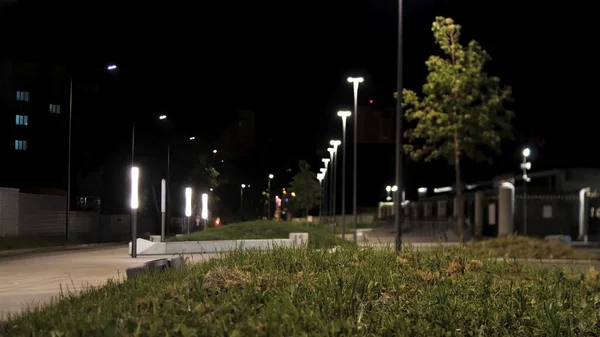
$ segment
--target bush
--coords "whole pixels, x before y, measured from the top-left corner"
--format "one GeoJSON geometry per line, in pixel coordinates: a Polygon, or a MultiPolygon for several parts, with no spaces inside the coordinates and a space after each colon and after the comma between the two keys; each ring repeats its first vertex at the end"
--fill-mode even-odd
{"type": "Polygon", "coordinates": [[[252,221],[211,228],[204,231],[176,237],[167,238],[167,241],[196,241],[219,240],[276,239],[288,238],[290,233],[297,232],[304,232],[309,233],[308,244],[309,248],[327,248],[351,244],[334,236],[331,230],[320,225],[318,226],[294,222],[256,221],[252,221]]]}
{"type": "Polygon", "coordinates": [[[556,268],[538,268],[531,264],[487,261],[476,253],[463,248],[440,248],[426,252],[405,251],[399,255],[390,250],[367,249],[359,251],[344,248],[333,253],[322,250],[303,250],[282,248],[269,251],[237,251],[184,270],[144,277],[84,292],[80,297],[67,295],[60,301],[17,317],[13,317],[0,328],[0,335],[19,336],[312,336],[596,336],[600,330],[600,282],[598,274],[593,268],[584,274],[556,268]]]}

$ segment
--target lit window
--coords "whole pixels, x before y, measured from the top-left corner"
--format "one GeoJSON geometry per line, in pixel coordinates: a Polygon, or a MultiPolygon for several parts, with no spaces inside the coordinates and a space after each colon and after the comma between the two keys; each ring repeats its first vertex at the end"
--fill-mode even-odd
{"type": "Polygon", "coordinates": [[[16,93],[16,97],[17,101],[29,101],[29,92],[25,91],[17,91],[16,93]]]}
{"type": "Polygon", "coordinates": [[[27,150],[27,141],[25,140],[15,140],[15,150],[18,150],[23,151],[27,150]]]}
{"type": "Polygon", "coordinates": [[[60,114],[60,105],[54,104],[50,104],[49,109],[49,110],[51,113],[60,114]]]}
{"type": "Polygon", "coordinates": [[[16,125],[22,125],[27,126],[28,124],[28,116],[24,115],[16,115],[16,121],[15,119],[16,125]]]}

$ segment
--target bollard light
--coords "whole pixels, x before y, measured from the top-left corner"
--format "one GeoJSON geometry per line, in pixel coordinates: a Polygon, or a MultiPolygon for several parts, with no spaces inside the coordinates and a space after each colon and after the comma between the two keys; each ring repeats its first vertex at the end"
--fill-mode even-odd
{"type": "Polygon", "coordinates": [[[131,170],[131,183],[130,206],[132,210],[137,210],[139,206],[139,197],[138,193],[139,185],[139,168],[137,167],[132,167],[131,170]]]}
{"type": "Polygon", "coordinates": [[[192,188],[188,187],[189,188],[185,188],[185,215],[186,217],[190,217],[192,214],[192,188]]]}
{"type": "Polygon", "coordinates": [[[203,193],[201,197],[202,203],[202,208],[201,217],[203,220],[207,220],[208,218],[208,195],[207,193],[203,193]]]}

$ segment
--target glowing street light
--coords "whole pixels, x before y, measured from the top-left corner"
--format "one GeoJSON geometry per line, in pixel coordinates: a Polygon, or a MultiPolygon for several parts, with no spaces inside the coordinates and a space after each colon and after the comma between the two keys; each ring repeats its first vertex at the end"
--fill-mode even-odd
{"type": "Polygon", "coordinates": [[[112,64],[108,66],[107,65],[107,70],[109,70],[109,71],[117,69],[117,65],[113,64],[112,64]]]}
{"type": "Polygon", "coordinates": [[[342,111],[338,111],[337,114],[342,120],[343,131],[342,148],[343,153],[342,164],[342,229],[345,234],[346,222],[346,212],[345,208],[346,204],[346,190],[345,192],[346,186],[346,130],[347,118],[351,116],[351,112],[346,110],[342,111]]]}
{"type": "Polygon", "coordinates": [[[167,116],[165,115],[160,115],[159,118],[161,120],[163,120],[167,118],[167,116]]]}
{"type": "Polygon", "coordinates": [[[214,149],[213,152],[213,154],[216,154],[218,152],[217,149],[214,149]]]}
{"type": "Polygon", "coordinates": [[[358,94],[359,84],[365,80],[361,77],[350,77],[346,80],[353,84],[354,102],[354,142],[353,173],[353,204],[354,226],[354,242],[357,243],[357,226],[358,222],[357,209],[357,157],[357,146],[358,124],[358,107],[357,109],[358,101],[358,94]]]}
{"type": "Polygon", "coordinates": [[[206,193],[204,193],[201,195],[202,205],[201,217],[204,223],[204,230],[206,230],[206,225],[208,217],[208,194],[206,193]]]}
{"type": "Polygon", "coordinates": [[[392,187],[388,185],[388,187],[387,185],[385,189],[387,193],[387,195],[386,200],[388,201],[392,200],[391,196],[390,195],[392,188],[392,187]]]}
{"type": "MultiPolygon", "coordinates": [[[[337,160],[338,156],[337,155],[337,149],[341,142],[340,140],[331,140],[329,144],[333,147],[332,156],[332,160],[333,182],[333,192],[332,209],[332,213],[334,222],[337,226],[336,200],[337,202],[337,169],[338,165],[337,160]]],[[[345,220],[343,226],[342,233],[345,233],[345,220]]],[[[335,231],[335,226],[334,229],[335,231]]]]}
{"type": "Polygon", "coordinates": [[[531,150],[528,148],[524,148],[522,152],[523,160],[520,166],[523,172],[523,180],[524,186],[523,201],[524,205],[523,210],[523,235],[527,235],[527,183],[532,179],[528,176],[528,172],[531,168],[531,162],[528,162],[527,159],[531,154],[531,150]]]}
{"type": "Polygon", "coordinates": [[[268,191],[267,195],[268,203],[268,216],[267,218],[270,222],[271,218],[271,199],[270,195],[271,191],[271,181],[274,177],[274,175],[273,174],[269,174],[268,177],[268,191]]]}
{"type": "Polygon", "coordinates": [[[195,140],[195,137],[193,136],[188,138],[190,139],[188,140],[195,140]]]}
{"type": "Polygon", "coordinates": [[[130,175],[131,183],[130,199],[131,217],[132,240],[131,249],[131,257],[136,259],[137,255],[137,212],[139,205],[139,181],[140,171],[138,167],[131,167],[130,175]]]}

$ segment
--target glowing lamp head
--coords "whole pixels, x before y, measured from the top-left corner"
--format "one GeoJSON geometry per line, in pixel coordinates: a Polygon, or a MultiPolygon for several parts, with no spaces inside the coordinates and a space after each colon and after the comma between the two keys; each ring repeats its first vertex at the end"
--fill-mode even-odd
{"type": "Polygon", "coordinates": [[[392,190],[392,187],[388,185],[387,187],[386,185],[386,191],[389,192],[392,190]]]}
{"type": "Polygon", "coordinates": [[[522,153],[524,157],[529,157],[531,153],[530,149],[529,148],[525,148],[522,153]]]}
{"type": "Polygon", "coordinates": [[[203,193],[201,196],[202,204],[201,218],[204,220],[207,220],[208,218],[208,195],[207,193],[203,193]]]}
{"type": "Polygon", "coordinates": [[[337,114],[339,117],[346,118],[351,116],[351,112],[349,111],[338,111],[337,114]]]}
{"type": "Polygon", "coordinates": [[[163,120],[167,118],[167,116],[165,115],[160,115],[159,118],[161,120],[163,120]]]}
{"type": "Polygon", "coordinates": [[[373,102],[372,98],[370,101],[369,99],[369,103],[372,104],[373,102]]]}
{"type": "Polygon", "coordinates": [[[241,188],[246,188],[246,185],[245,184],[241,184],[241,188]]]}
{"type": "Polygon", "coordinates": [[[341,144],[341,141],[339,140],[331,140],[330,142],[330,146],[331,144],[334,148],[334,150],[338,148],[337,147],[341,144]]]}
{"type": "Polygon", "coordinates": [[[195,140],[195,137],[191,136],[193,137],[189,137],[189,140],[195,140]]]}
{"type": "Polygon", "coordinates": [[[268,178],[269,176],[269,179],[273,179],[274,177],[274,175],[273,174],[269,174],[268,178]]]}
{"type": "Polygon", "coordinates": [[[216,154],[218,152],[217,149],[214,149],[213,152],[213,154],[216,154]]]}
{"type": "Polygon", "coordinates": [[[361,77],[349,77],[347,80],[348,82],[353,83],[361,83],[365,80],[361,77]]]}
{"type": "Polygon", "coordinates": [[[391,188],[392,192],[396,192],[398,189],[399,188],[398,187],[396,185],[392,186],[392,190],[391,188]]]}
{"type": "Polygon", "coordinates": [[[108,66],[107,65],[107,70],[109,70],[109,71],[117,69],[117,65],[113,64],[112,64],[108,66]]]}

